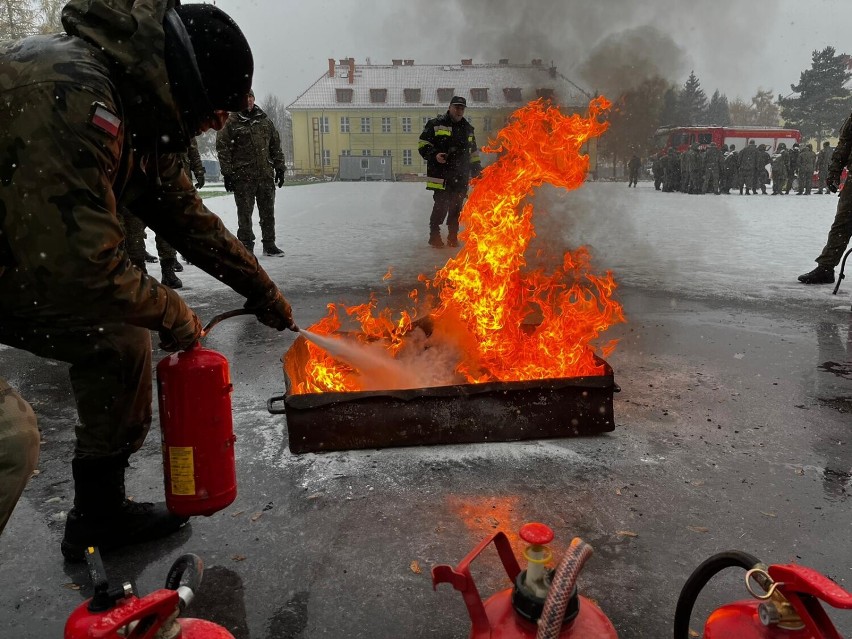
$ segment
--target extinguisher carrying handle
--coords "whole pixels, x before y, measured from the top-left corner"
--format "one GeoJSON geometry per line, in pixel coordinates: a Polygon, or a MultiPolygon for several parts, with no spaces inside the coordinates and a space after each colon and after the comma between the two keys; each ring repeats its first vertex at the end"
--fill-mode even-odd
{"type": "Polygon", "coordinates": [[[180,599],[180,610],[183,611],[193,600],[195,591],[200,587],[204,568],[202,559],[195,554],[187,553],[178,558],[172,566],[166,578],[165,587],[170,590],[176,590],[180,599]]]}
{"type": "Polygon", "coordinates": [[[837,609],[852,609],[852,594],[830,579],[813,569],[804,566],[793,564],[771,565],[768,570],[769,574],[778,585],[778,589],[786,596],[793,592],[799,594],[810,595],[837,609]]]}

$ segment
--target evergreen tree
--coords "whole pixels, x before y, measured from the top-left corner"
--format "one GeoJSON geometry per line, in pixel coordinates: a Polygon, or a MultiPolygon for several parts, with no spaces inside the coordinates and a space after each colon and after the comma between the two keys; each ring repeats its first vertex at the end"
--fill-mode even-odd
{"type": "Polygon", "coordinates": [[[816,138],[819,144],[839,127],[849,112],[852,105],[852,95],[845,85],[852,76],[846,67],[847,55],[837,53],[833,47],[828,46],[821,51],[813,51],[812,56],[812,67],[801,73],[799,83],[790,87],[797,96],[779,97],[780,108],[787,125],[799,129],[804,139],[816,138]]]}
{"type": "Polygon", "coordinates": [[[689,76],[678,96],[678,114],[681,125],[693,125],[706,123],[707,113],[707,98],[705,93],[699,84],[701,83],[692,71],[689,76]]]}
{"type": "Polygon", "coordinates": [[[716,90],[711,97],[707,112],[707,118],[708,124],[723,126],[731,126],[731,118],[728,101],[727,97],[716,90]]]}
{"type": "Polygon", "coordinates": [[[31,35],[38,30],[37,12],[30,3],[20,0],[0,0],[0,40],[14,40],[31,35]]]}
{"type": "Polygon", "coordinates": [[[678,94],[675,87],[670,86],[664,93],[659,121],[660,126],[676,126],[680,124],[678,113],[678,94]]]}
{"type": "Polygon", "coordinates": [[[754,115],[753,125],[775,127],[779,126],[780,120],[780,107],[774,100],[772,90],[764,90],[759,87],[756,94],[752,99],[752,107],[754,115]]]}

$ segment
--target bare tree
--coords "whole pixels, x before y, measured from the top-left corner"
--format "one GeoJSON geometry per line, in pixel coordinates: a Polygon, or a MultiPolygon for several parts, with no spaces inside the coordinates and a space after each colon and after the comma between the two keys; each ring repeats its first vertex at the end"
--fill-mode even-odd
{"type": "Polygon", "coordinates": [[[31,35],[38,30],[38,22],[37,11],[30,3],[19,0],[0,0],[0,40],[15,40],[31,35]]]}
{"type": "Polygon", "coordinates": [[[61,22],[61,11],[66,0],[39,0],[38,5],[38,16],[40,24],[39,29],[40,33],[46,34],[62,32],[63,28],[61,22]]]}

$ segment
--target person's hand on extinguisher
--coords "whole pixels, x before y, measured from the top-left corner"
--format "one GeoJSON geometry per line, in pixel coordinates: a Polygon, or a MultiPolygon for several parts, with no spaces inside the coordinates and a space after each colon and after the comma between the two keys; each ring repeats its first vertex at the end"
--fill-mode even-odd
{"type": "Polygon", "coordinates": [[[160,348],[166,351],[173,352],[187,349],[197,342],[202,333],[202,325],[198,317],[185,303],[179,295],[170,289],[163,288],[167,290],[167,298],[166,309],[163,315],[161,328],[159,330],[160,348]]]}
{"type": "Polygon", "coordinates": [[[286,329],[296,332],[300,330],[293,319],[291,306],[276,286],[262,298],[248,300],[243,307],[253,312],[261,323],[280,331],[286,329]]]}

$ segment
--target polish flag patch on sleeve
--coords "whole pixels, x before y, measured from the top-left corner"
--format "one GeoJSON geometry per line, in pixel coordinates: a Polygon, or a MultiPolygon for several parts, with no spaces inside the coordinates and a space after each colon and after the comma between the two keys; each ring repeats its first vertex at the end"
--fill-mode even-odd
{"type": "Polygon", "coordinates": [[[113,113],[101,102],[94,102],[91,109],[89,121],[95,127],[105,132],[115,138],[119,133],[121,125],[121,119],[113,113]]]}

